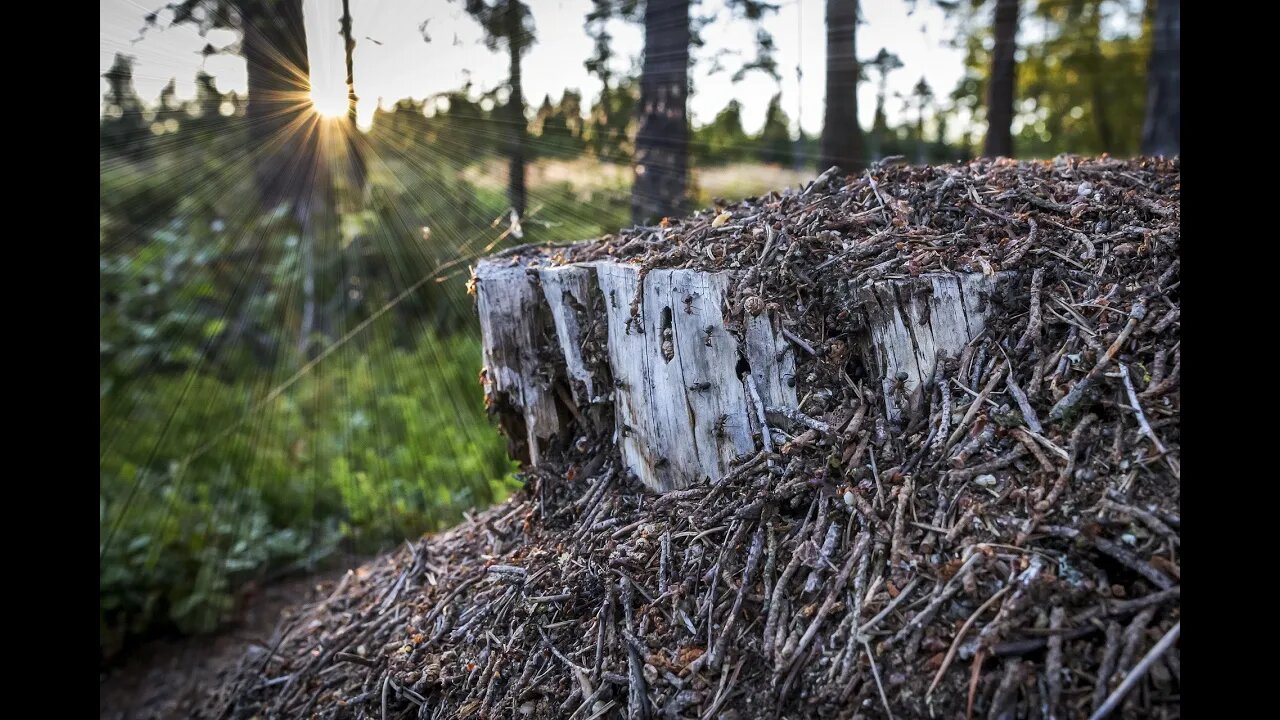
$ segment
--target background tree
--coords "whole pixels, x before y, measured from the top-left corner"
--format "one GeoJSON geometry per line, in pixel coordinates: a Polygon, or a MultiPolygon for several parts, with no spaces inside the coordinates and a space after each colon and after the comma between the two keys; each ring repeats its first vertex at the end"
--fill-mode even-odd
{"type": "Polygon", "coordinates": [[[683,207],[688,180],[688,144],[689,132],[686,105],[689,85],[688,74],[690,45],[689,0],[647,0],[644,11],[644,56],[640,87],[639,113],[632,192],[632,219],[637,224],[644,224],[678,214],[683,207]]]}
{"type": "Polygon", "coordinates": [[[741,115],[742,105],[736,99],[730,101],[716,116],[711,123],[694,131],[691,157],[700,164],[725,164],[744,160],[750,150],[751,139],[743,128],[741,115]]]}
{"type": "Polygon", "coordinates": [[[133,59],[117,52],[112,67],[102,76],[108,81],[108,90],[104,97],[104,120],[100,132],[100,141],[103,146],[112,147],[122,154],[133,155],[141,149],[148,133],[143,115],[143,106],[137,95],[133,82],[133,59]]]}
{"type": "Polygon", "coordinates": [[[771,99],[766,109],[764,124],[756,141],[757,155],[760,161],[779,165],[788,163],[794,151],[794,144],[790,135],[790,119],[781,104],[782,95],[779,91],[771,99]]]}
{"type": "Polygon", "coordinates": [[[887,77],[890,72],[903,67],[903,63],[899,57],[885,48],[881,48],[873,59],[863,64],[872,69],[878,74],[877,81],[876,108],[870,135],[870,151],[872,157],[878,158],[883,156],[883,145],[888,129],[887,117],[885,113],[885,104],[887,88],[887,77]]]}
{"type": "Polygon", "coordinates": [[[490,50],[496,50],[504,44],[508,55],[508,96],[505,106],[504,121],[507,125],[507,152],[509,159],[508,184],[508,198],[512,209],[518,217],[524,217],[526,204],[525,168],[527,151],[527,122],[523,93],[521,58],[535,40],[532,16],[528,6],[519,0],[466,0],[466,9],[485,31],[486,43],[490,50]]]}
{"type": "MultiPolygon", "coordinates": [[[[624,0],[618,3],[596,0],[587,18],[587,30],[596,43],[592,57],[585,63],[589,71],[601,78],[604,88],[592,125],[608,128],[612,136],[621,125],[614,105],[622,105],[610,90],[612,52],[607,24],[613,18],[643,21],[645,42],[639,86],[633,166],[632,201],[633,222],[642,223],[679,213],[685,206],[689,189],[689,126],[687,108],[691,48],[703,47],[700,30],[715,18],[691,16],[691,0],[624,0]]],[[[729,0],[725,4],[734,17],[756,24],[756,56],[737,69],[730,82],[739,82],[747,73],[758,70],[778,79],[772,36],[760,24],[765,15],[777,9],[776,5],[760,0],[729,0]]],[[[593,132],[593,145],[599,142],[600,134],[593,132]]],[[[714,72],[720,68],[719,58],[715,58],[714,72]]]]}
{"type": "Polygon", "coordinates": [[[352,187],[357,195],[362,194],[365,187],[367,171],[363,142],[357,127],[357,109],[358,97],[355,90],[353,54],[356,43],[353,36],[352,19],[349,4],[350,0],[343,0],[343,13],[340,19],[340,31],[344,41],[344,53],[346,76],[345,80],[347,89],[347,123],[346,142],[352,187]]]}
{"type": "Polygon", "coordinates": [[[583,121],[581,113],[581,94],[574,90],[566,89],[558,102],[552,103],[550,96],[546,95],[532,122],[531,131],[535,137],[530,144],[533,154],[539,157],[567,159],[579,156],[584,149],[583,132],[583,121]]]}
{"type": "Polygon", "coordinates": [[[996,0],[993,19],[994,39],[987,99],[987,118],[988,126],[983,154],[989,157],[1013,155],[1012,127],[1016,78],[1016,37],[1018,29],[1019,0],[996,0]]]}
{"type": "Polygon", "coordinates": [[[241,46],[247,68],[248,102],[246,119],[255,160],[255,172],[264,203],[269,207],[289,204],[300,221],[304,219],[306,203],[311,199],[311,189],[319,185],[318,135],[309,98],[310,76],[307,42],[302,10],[302,0],[231,0],[239,17],[243,39],[241,46]]]}
{"type": "Polygon", "coordinates": [[[924,124],[925,112],[933,98],[933,92],[926,79],[922,77],[913,88],[911,96],[916,114],[914,138],[916,152],[915,156],[917,164],[925,164],[928,160],[926,144],[924,134],[924,124]]]}
{"type": "Polygon", "coordinates": [[[630,77],[616,78],[611,64],[615,55],[612,48],[613,37],[608,28],[609,21],[616,17],[634,21],[641,19],[639,0],[592,0],[592,8],[586,17],[585,29],[593,42],[593,54],[583,63],[588,73],[598,78],[601,84],[599,100],[592,106],[585,131],[589,146],[595,157],[611,162],[630,162],[632,157],[632,143],[639,92],[637,84],[630,77]]]}
{"type": "MultiPolygon", "coordinates": [[[[314,112],[310,102],[310,68],[301,0],[179,0],[164,7],[173,13],[171,25],[194,24],[202,35],[213,29],[227,29],[240,32],[239,51],[246,63],[248,96],[245,119],[249,137],[249,151],[258,188],[260,205],[266,210],[287,204],[299,222],[305,220],[307,204],[315,200],[310,191],[323,184],[318,176],[323,171],[318,159],[318,140],[314,112]]],[[[158,11],[145,16],[147,27],[157,26],[158,11]]],[[[203,53],[207,56],[220,51],[208,45],[203,53]]]]}
{"type": "Polygon", "coordinates": [[[858,0],[827,0],[826,9],[827,53],[826,99],[819,165],[821,170],[836,164],[846,172],[856,172],[866,167],[866,151],[861,129],[858,122],[857,87],[859,64],[856,53],[856,29],[859,13],[858,0]]]}
{"type": "Polygon", "coordinates": [[[1178,155],[1180,148],[1180,0],[1155,0],[1152,46],[1148,70],[1145,120],[1143,125],[1141,149],[1144,154],[1169,156],[1178,155]]]}
{"type": "Polygon", "coordinates": [[[1109,0],[1044,0],[1035,5],[1028,20],[1041,32],[1039,41],[1025,45],[1025,60],[1018,65],[1019,98],[1025,109],[1018,113],[1021,127],[1015,139],[1019,156],[1044,157],[1067,151],[1088,154],[1104,152],[1125,156],[1139,151],[1143,119],[1146,69],[1151,37],[1143,31],[1142,4],[1109,0]]]}

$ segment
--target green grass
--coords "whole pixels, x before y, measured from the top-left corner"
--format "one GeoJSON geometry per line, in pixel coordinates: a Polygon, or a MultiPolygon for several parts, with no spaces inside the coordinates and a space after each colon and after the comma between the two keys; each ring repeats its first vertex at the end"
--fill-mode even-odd
{"type": "Polygon", "coordinates": [[[117,404],[132,404],[128,431],[104,438],[101,471],[101,627],[104,652],[148,628],[170,627],[186,633],[216,629],[232,608],[232,591],[243,581],[270,572],[310,566],[332,551],[344,537],[355,551],[366,552],[457,522],[463,511],[500,500],[516,486],[502,440],[485,417],[476,371],[480,363],[477,339],[461,334],[443,340],[424,332],[414,348],[383,347],[374,353],[336,352],[301,381],[264,405],[251,384],[226,382],[203,374],[149,378],[103,399],[100,414],[104,418],[120,411],[117,404]]]}

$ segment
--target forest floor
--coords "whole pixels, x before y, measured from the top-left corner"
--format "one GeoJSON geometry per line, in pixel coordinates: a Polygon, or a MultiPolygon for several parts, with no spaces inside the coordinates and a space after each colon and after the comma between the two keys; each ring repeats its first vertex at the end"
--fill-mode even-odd
{"type": "Polygon", "coordinates": [[[323,571],[282,579],[267,585],[246,598],[236,623],[212,635],[157,638],[139,646],[110,668],[100,673],[100,720],[167,720],[192,716],[198,707],[206,705],[217,688],[216,678],[234,667],[250,646],[266,644],[281,619],[294,608],[316,601],[329,592],[347,571],[365,561],[364,556],[351,556],[323,571]]]}

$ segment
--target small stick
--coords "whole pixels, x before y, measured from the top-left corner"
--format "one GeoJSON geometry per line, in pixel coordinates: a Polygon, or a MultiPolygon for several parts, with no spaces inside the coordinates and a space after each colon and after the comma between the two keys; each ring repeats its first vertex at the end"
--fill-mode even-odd
{"type": "Polygon", "coordinates": [[[1130,402],[1130,409],[1135,413],[1142,431],[1152,442],[1157,452],[1161,454],[1166,454],[1166,450],[1149,423],[1133,386],[1127,367],[1124,363],[1119,363],[1120,374],[1130,402]]]}
{"type": "Polygon", "coordinates": [[[950,430],[952,408],[951,407],[950,380],[944,377],[943,381],[938,384],[941,396],[941,410],[939,422],[937,429],[936,437],[932,444],[932,449],[936,450],[943,446],[945,440],[950,430]]]}
{"type": "Polygon", "coordinates": [[[1041,294],[1044,272],[1043,268],[1036,268],[1033,273],[1031,285],[1031,295],[1029,317],[1027,328],[1015,347],[1015,352],[1020,352],[1038,340],[1040,327],[1042,322],[1041,303],[1041,294]]]}
{"type": "Polygon", "coordinates": [[[1180,619],[1126,676],[1119,686],[1109,695],[1104,703],[1090,716],[1090,720],[1101,720],[1113,712],[1124,698],[1157,660],[1175,643],[1180,634],[1180,619]]]}
{"type": "Polygon", "coordinates": [[[1102,605],[1080,613],[1072,618],[1072,624],[1082,624],[1099,617],[1107,617],[1121,615],[1180,597],[1180,586],[1176,585],[1168,589],[1156,592],[1145,597],[1128,600],[1107,602],[1102,605]]]}
{"type": "Polygon", "coordinates": [[[1050,614],[1050,630],[1056,632],[1047,639],[1048,650],[1046,654],[1046,672],[1048,689],[1047,705],[1049,718],[1056,718],[1062,692],[1062,660],[1064,639],[1062,635],[1057,633],[1062,627],[1065,611],[1061,606],[1055,606],[1050,614]]]}
{"type": "Polygon", "coordinates": [[[771,222],[765,222],[764,225],[766,232],[766,242],[761,252],[758,260],[757,267],[761,267],[768,259],[775,239],[775,235],[772,226],[771,222]]]}
{"type": "Polygon", "coordinates": [[[1050,420],[1059,421],[1082,399],[1086,389],[1102,375],[1106,368],[1119,352],[1139,322],[1145,317],[1146,311],[1144,304],[1140,300],[1132,306],[1128,321],[1115,340],[1085,377],[1076,382],[1064,397],[1054,405],[1050,412],[1050,420]]]}
{"type": "MultiPolygon", "coordinates": [[[[1091,542],[1098,550],[1138,573],[1162,589],[1169,589],[1174,583],[1168,576],[1148,563],[1114,542],[1098,536],[1089,537],[1091,542]]],[[[1082,535],[1080,531],[1074,528],[1062,526],[1044,526],[1040,529],[1048,534],[1073,540],[1082,535]]]]}
{"type": "Polygon", "coordinates": [[[883,686],[873,655],[868,642],[864,639],[863,645],[871,665],[872,670],[879,694],[888,716],[889,720],[893,720],[893,716],[883,686]]]}
{"type": "Polygon", "coordinates": [[[826,598],[790,656],[793,660],[803,652],[816,635],[826,617],[844,590],[850,576],[862,552],[866,551],[869,536],[865,533],[860,539],[859,544],[840,571],[826,598]]]}
{"type": "Polygon", "coordinates": [[[984,557],[982,552],[973,552],[951,579],[937,591],[926,607],[914,616],[893,636],[886,643],[885,647],[896,644],[911,634],[927,625],[943,604],[953,596],[960,588],[960,583],[970,571],[979,558],[984,557]]]}
{"type": "Polygon", "coordinates": [[[763,651],[766,656],[772,655],[775,641],[774,631],[781,608],[781,599],[791,578],[797,570],[805,556],[809,554],[808,550],[811,546],[805,543],[794,551],[790,560],[775,584],[772,598],[764,629],[764,646],[763,651]]]}
{"type": "MultiPolygon", "coordinates": [[[[627,712],[628,720],[642,720],[647,716],[646,709],[647,700],[642,665],[639,655],[631,643],[626,643],[629,673],[627,712]]],[[[631,582],[627,576],[623,575],[620,581],[621,587],[621,597],[623,605],[627,632],[633,624],[633,592],[631,582]]]]}
{"type": "Polygon", "coordinates": [[[731,631],[740,611],[745,594],[754,580],[755,571],[758,566],[764,542],[763,525],[755,531],[748,554],[742,583],[739,587],[728,617],[721,630],[721,637],[704,657],[709,657],[707,663],[708,669],[715,669],[722,657],[722,648],[729,639],[731,631]]]}
{"type": "Polygon", "coordinates": [[[1015,657],[1005,661],[1005,672],[992,698],[988,714],[988,720],[999,720],[1008,716],[1006,712],[1006,707],[1012,700],[1022,673],[1022,661],[1015,657]]]}
{"type": "MultiPolygon", "coordinates": [[[[746,373],[746,382],[749,398],[755,407],[758,421],[761,429],[761,438],[764,451],[770,454],[774,453],[770,430],[766,418],[765,410],[754,377],[751,373],[746,373]]],[[[771,458],[768,464],[773,465],[771,458]]]]}
{"type": "Polygon", "coordinates": [[[1027,450],[1023,445],[1019,444],[1012,449],[1009,453],[988,462],[966,468],[950,470],[949,475],[953,480],[966,481],[984,474],[1007,467],[1026,454],[1027,450]]]}
{"type": "Polygon", "coordinates": [[[1100,662],[1093,697],[1093,705],[1096,712],[1103,704],[1107,695],[1110,678],[1119,654],[1122,630],[1118,622],[1110,622],[1106,630],[1106,639],[1102,658],[1100,662]]]}
{"type": "Polygon", "coordinates": [[[1015,428],[1013,433],[1021,445],[1036,458],[1042,469],[1048,472],[1053,472],[1056,468],[1043,453],[1030,434],[1015,428]]]}
{"type": "Polygon", "coordinates": [[[894,515],[894,525],[891,535],[890,560],[891,565],[900,560],[906,561],[910,560],[910,554],[906,548],[905,533],[905,524],[906,510],[914,492],[914,479],[913,475],[907,475],[899,489],[898,500],[894,515]]]}
{"type": "Polygon", "coordinates": [[[979,432],[957,450],[950,460],[951,465],[956,468],[963,468],[968,459],[980,450],[993,439],[997,425],[985,418],[987,422],[979,432]]]}
{"type": "Polygon", "coordinates": [[[1028,428],[1035,433],[1043,433],[1043,428],[1026,394],[1016,381],[1013,373],[1011,370],[1006,380],[1006,386],[1015,400],[1028,428]]]}
{"type": "Polygon", "coordinates": [[[894,598],[878,613],[863,625],[858,631],[860,638],[865,640],[870,639],[865,635],[869,632],[884,618],[888,616],[895,608],[908,598],[920,579],[920,576],[916,576],[904,586],[894,598]]]}
{"type": "Polygon", "coordinates": [[[801,198],[806,196],[815,189],[825,185],[833,176],[839,172],[838,166],[833,165],[821,173],[805,190],[800,193],[801,198]]]}
{"type": "Polygon", "coordinates": [[[1001,588],[989,598],[973,613],[969,617],[958,631],[926,693],[926,700],[930,697],[956,655],[962,639],[977,619],[993,604],[1002,597],[1011,589],[1012,585],[1006,585],[1001,588]]]}
{"type": "Polygon", "coordinates": [[[803,426],[823,434],[831,434],[831,428],[829,424],[812,417],[796,409],[774,406],[765,407],[766,418],[770,415],[779,416],[797,425],[803,426]]]}
{"type": "Polygon", "coordinates": [[[816,357],[817,354],[814,348],[807,342],[784,327],[782,329],[782,334],[793,343],[810,355],[816,357]]]}
{"type": "Polygon", "coordinates": [[[1147,627],[1155,616],[1156,608],[1149,607],[1136,614],[1122,635],[1124,641],[1115,672],[1123,673],[1128,671],[1143,637],[1147,627]]]}
{"type": "Polygon", "coordinates": [[[879,190],[878,185],[868,169],[866,175],[872,190],[879,203],[883,219],[888,224],[890,220],[884,200],[879,190]]]}
{"type": "Polygon", "coordinates": [[[1107,498],[1102,498],[1101,503],[1103,508],[1122,513],[1131,515],[1139,519],[1152,530],[1168,539],[1173,546],[1180,546],[1180,539],[1177,534],[1163,522],[1153,514],[1140,508],[1117,502],[1107,498]]]}
{"type": "Polygon", "coordinates": [[[992,375],[977,397],[969,406],[964,416],[951,435],[943,446],[943,453],[962,438],[968,425],[981,408],[984,401],[1003,377],[1007,365],[1002,361],[1001,365],[992,375]]]}
{"type": "Polygon", "coordinates": [[[1180,315],[1180,308],[1175,307],[1171,310],[1159,321],[1151,328],[1152,334],[1159,335],[1173,323],[1179,319],[1180,315]]]}
{"type": "MultiPolygon", "coordinates": [[[[1065,490],[1067,485],[1075,471],[1075,460],[1083,433],[1096,419],[1095,415],[1089,414],[1081,421],[1072,432],[1069,441],[1069,450],[1066,457],[1067,465],[1062,469],[1046,497],[1039,501],[1035,506],[1036,512],[1045,512],[1055,505],[1058,498],[1065,490]]],[[[1034,527],[1034,521],[1028,520],[1032,523],[1025,532],[1029,533],[1034,527]]]]}

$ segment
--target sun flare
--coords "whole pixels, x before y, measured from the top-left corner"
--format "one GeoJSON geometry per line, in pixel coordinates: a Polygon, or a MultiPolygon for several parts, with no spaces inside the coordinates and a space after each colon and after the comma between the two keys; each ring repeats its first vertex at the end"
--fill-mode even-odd
{"type": "Polygon", "coordinates": [[[337,91],[327,91],[317,88],[313,88],[310,93],[310,100],[314,110],[323,117],[336,118],[345,116],[348,110],[348,103],[345,90],[341,88],[337,91]]]}

